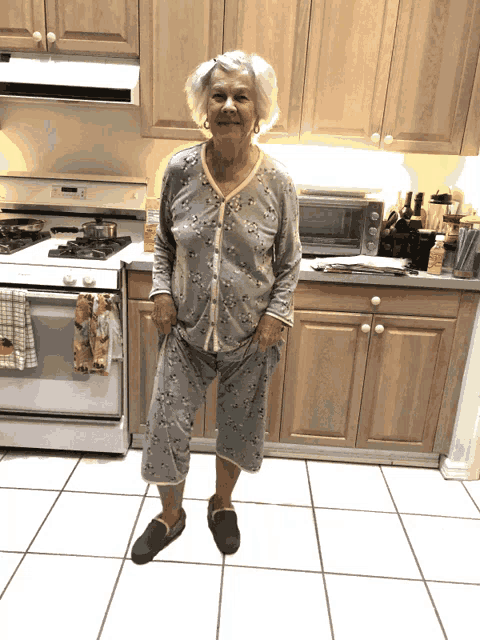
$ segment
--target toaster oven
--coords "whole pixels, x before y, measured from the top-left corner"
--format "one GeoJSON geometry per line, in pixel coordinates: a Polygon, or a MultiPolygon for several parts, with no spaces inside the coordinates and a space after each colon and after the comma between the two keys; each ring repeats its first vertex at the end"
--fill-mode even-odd
{"type": "Polygon", "coordinates": [[[379,248],[381,227],[383,218],[384,202],[363,197],[347,197],[335,195],[308,195],[300,194],[298,198],[299,202],[299,231],[302,248],[302,254],[304,258],[312,258],[324,256],[339,256],[360,255],[377,256],[379,248]]]}

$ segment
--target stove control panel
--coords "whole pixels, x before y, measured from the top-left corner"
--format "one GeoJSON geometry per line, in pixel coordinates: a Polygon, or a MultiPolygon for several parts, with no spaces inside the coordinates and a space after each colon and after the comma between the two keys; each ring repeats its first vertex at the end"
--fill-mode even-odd
{"type": "MultiPolygon", "coordinates": [[[[83,283],[79,283],[78,286],[90,287],[94,288],[96,284],[96,279],[90,276],[85,276],[82,281],[83,283]]],[[[76,286],[77,282],[76,278],[72,275],[67,275],[63,277],[63,283],[68,286],[76,286]]]]}
{"type": "Polygon", "coordinates": [[[51,267],[38,265],[10,264],[4,263],[1,270],[1,281],[5,284],[32,285],[39,285],[65,288],[66,292],[70,288],[76,287],[87,288],[98,291],[104,289],[115,290],[119,288],[119,273],[115,270],[100,270],[80,268],[69,268],[51,267]]]}
{"type": "Polygon", "coordinates": [[[84,187],[53,186],[51,192],[51,198],[60,198],[80,200],[86,200],[86,188],[84,187]]]}

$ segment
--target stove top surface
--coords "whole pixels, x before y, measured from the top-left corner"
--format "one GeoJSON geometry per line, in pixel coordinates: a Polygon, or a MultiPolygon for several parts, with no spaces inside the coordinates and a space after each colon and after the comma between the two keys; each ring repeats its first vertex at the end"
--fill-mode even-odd
{"type": "Polygon", "coordinates": [[[48,257],[69,258],[100,260],[105,260],[133,242],[130,236],[118,236],[120,237],[98,239],[79,237],[74,240],[67,241],[67,245],[61,245],[54,249],[49,249],[48,257]]]}
{"type": "MultiPolygon", "coordinates": [[[[99,240],[80,238],[78,231],[52,234],[48,229],[61,225],[80,227],[87,219],[68,216],[53,216],[48,219],[43,230],[39,233],[44,236],[36,242],[28,242],[22,247],[16,247],[13,252],[7,254],[0,251],[0,272],[2,263],[14,265],[29,265],[43,267],[49,271],[51,267],[73,268],[103,270],[119,270],[122,266],[122,262],[128,263],[137,256],[143,243],[144,222],[135,220],[117,220],[117,238],[100,240],[101,243],[108,244],[113,240],[115,252],[110,251],[112,247],[103,249],[103,255],[94,253],[93,250],[102,252],[98,247],[88,247],[84,240],[98,242],[99,240]],[[72,244],[78,245],[81,251],[80,256],[73,256],[72,244]]],[[[15,214],[15,217],[22,217],[22,214],[15,214]]],[[[30,213],[24,217],[33,217],[30,213]]],[[[47,217],[42,215],[44,221],[47,217]]]]}
{"type": "Polygon", "coordinates": [[[50,232],[44,232],[30,233],[20,232],[6,236],[0,232],[0,254],[10,255],[43,241],[51,237],[50,232]]]}

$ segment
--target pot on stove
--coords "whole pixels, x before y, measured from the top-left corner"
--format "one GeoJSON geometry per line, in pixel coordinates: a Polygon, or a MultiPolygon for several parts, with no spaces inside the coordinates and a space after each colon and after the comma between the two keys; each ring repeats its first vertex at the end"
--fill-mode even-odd
{"type": "Polygon", "coordinates": [[[79,232],[83,231],[85,238],[97,239],[112,238],[117,238],[117,224],[114,222],[104,222],[101,217],[96,217],[94,222],[89,222],[82,224],[81,228],[73,227],[54,227],[49,230],[53,234],[61,232],[79,232]]]}

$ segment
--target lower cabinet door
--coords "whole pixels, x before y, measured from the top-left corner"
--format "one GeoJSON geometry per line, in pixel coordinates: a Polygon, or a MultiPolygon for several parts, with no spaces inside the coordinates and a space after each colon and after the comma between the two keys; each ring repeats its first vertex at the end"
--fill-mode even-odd
{"type": "Polygon", "coordinates": [[[366,370],[356,447],[360,448],[423,452],[432,452],[454,335],[456,319],[423,317],[375,315],[371,332],[371,339],[366,370]]]}
{"type": "Polygon", "coordinates": [[[373,315],[365,313],[327,312],[310,310],[296,311],[294,327],[290,329],[284,382],[280,442],[322,446],[355,447],[356,437],[373,315]]]}

